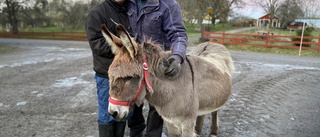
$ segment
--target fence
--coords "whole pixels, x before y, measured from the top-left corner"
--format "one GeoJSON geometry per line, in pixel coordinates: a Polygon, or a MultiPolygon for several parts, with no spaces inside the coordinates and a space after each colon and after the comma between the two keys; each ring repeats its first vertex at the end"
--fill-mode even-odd
{"type": "MultiPolygon", "coordinates": [[[[257,32],[254,34],[237,34],[221,32],[211,32],[204,30],[201,35],[201,40],[208,40],[212,41],[226,45],[230,44],[231,45],[252,46],[260,46],[268,48],[279,48],[296,49],[300,48],[300,42],[301,36],[288,36],[276,35],[272,33],[268,32],[257,32]],[[292,39],[297,39],[300,41],[292,41],[292,39]]],[[[320,51],[320,36],[316,37],[312,36],[304,36],[303,39],[307,39],[310,41],[306,42],[302,42],[302,49],[315,50],[320,51]]]]}
{"type": "Polygon", "coordinates": [[[0,32],[0,38],[18,38],[35,39],[43,39],[60,40],[79,40],[83,41],[87,40],[86,33],[84,32],[20,32],[16,34],[15,34],[8,32],[0,32]]]}
{"type": "MultiPolygon", "coordinates": [[[[201,39],[206,40],[210,40],[219,43],[229,45],[227,44],[246,46],[262,46],[268,48],[276,47],[277,48],[294,48],[296,49],[301,47],[297,46],[293,45],[299,45],[301,41],[292,41],[293,38],[301,39],[301,36],[288,36],[274,35],[273,33],[265,32],[258,32],[255,34],[237,34],[221,32],[211,32],[204,30],[202,32],[201,39]]],[[[86,32],[20,32],[16,34],[13,34],[9,32],[0,32],[0,38],[16,38],[39,39],[63,40],[76,40],[87,41],[86,32]]],[[[311,42],[302,42],[303,46],[302,49],[315,50],[320,51],[320,36],[316,37],[306,36],[302,39],[309,39],[311,42]],[[311,46],[304,46],[309,45],[311,46]]]]}

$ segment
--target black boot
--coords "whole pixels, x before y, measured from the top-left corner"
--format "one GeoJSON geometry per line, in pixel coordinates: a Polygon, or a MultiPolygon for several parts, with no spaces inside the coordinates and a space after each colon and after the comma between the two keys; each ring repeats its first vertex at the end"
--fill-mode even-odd
{"type": "Polygon", "coordinates": [[[143,137],[143,132],[146,126],[145,124],[145,120],[143,114],[143,105],[142,105],[139,107],[135,105],[134,109],[133,114],[128,120],[128,126],[130,129],[130,137],[143,137]]]}
{"type": "Polygon", "coordinates": [[[120,121],[122,122],[116,122],[114,125],[114,131],[115,137],[124,137],[125,128],[126,126],[126,122],[124,121],[120,121]]]}
{"type": "Polygon", "coordinates": [[[144,137],[143,134],[143,132],[142,132],[138,135],[134,137],[144,137]]]}
{"type": "Polygon", "coordinates": [[[99,125],[99,137],[115,137],[114,134],[114,125],[99,125]]]}
{"type": "Polygon", "coordinates": [[[161,117],[157,112],[154,107],[149,104],[149,111],[147,119],[147,123],[146,134],[145,136],[148,137],[160,137],[162,136],[163,122],[162,118],[161,117]]]}

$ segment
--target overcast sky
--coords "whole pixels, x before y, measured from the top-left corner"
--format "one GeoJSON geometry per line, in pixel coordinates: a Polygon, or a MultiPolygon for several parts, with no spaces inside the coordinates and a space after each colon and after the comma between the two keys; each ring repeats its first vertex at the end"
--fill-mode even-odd
{"type": "MultiPolygon", "coordinates": [[[[236,10],[234,11],[241,15],[247,16],[253,18],[257,19],[258,18],[266,14],[264,12],[260,7],[260,6],[255,5],[255,6],[250,5],[252,6],[247,5],[245,8],[236,10]]],[[[92,0],[70,0],[73,1],[79,1],[88,2],[92,0]]]]}
{"type": "Polygon", "coordinates": [[[256,7],[248,6],[242,9],[235,10],[234,12],[237,12],[238,14],[246,16],[257,19],[258,18],[259,18],[266,14],[263,9],[259,8],[261,7],[256,7]]]}

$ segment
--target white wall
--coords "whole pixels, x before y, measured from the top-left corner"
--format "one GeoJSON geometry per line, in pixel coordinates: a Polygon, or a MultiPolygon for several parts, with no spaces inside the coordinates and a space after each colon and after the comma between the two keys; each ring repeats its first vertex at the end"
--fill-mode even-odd
{"type": "Polygon", "coordinates": [[[317,28],[320,28],[320,18],[318,19],[295,19],[295,22],[303,22],[307,23],[308,26],[313,26],[317,28]]]}

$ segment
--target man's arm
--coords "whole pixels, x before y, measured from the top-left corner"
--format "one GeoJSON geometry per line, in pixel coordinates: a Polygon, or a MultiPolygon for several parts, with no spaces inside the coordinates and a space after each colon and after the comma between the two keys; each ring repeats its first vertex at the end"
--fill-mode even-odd
{"type": "Polygon", "coordinates": [[[99,14],[97,13],[98,12],[94,10],[89,13],[87,18],[85,27],[89,43],[91,48],[94,53],[100,56],[112,58],[110,57],[114,57],[114,54],[112,53],[111,46],[109,46],[106,42],[105,38],[104,38],[100,28],[101,25],[105,23],[102,22],[103,17],[99,17],[99,14]]]}
{"type": "Polygon", "coordinates": [[[186,57],[187,39],[188,39],[186,30],[182,19],[182,15],[181,10],[179,5],[175,0],[174,3],[168,7],[165,13],[164,12],[163,28],[166,33],[166,37],[171,41],[172,45],[172,50],[173,48],[172,54],[174,55],[178,55],[180,56],[182,60],[180,61],[183,62],[184,61],[186,57]]]}
{"type": "Polygon", "coordinates": [[[168,59],[170,65],[169,66],[165,71],[165,75],[172,76],[177,75],[180,70],[180,64],[183,63],[186,58],[187,38],[188,40],[186,30],[184,24],[182,20],[182,15],[179,4],[175,1],[174,2],[174,3],[168,7],[164,15],[163,25],[166,36],[171,42],[172,44],[172,54],[168,59]]]}

